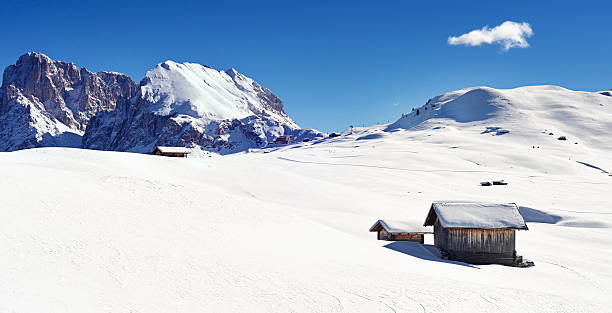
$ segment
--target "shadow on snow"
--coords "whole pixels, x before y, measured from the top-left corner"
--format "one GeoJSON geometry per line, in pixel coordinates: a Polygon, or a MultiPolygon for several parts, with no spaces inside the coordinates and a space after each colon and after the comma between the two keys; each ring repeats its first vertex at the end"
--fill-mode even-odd
{"type": "Polygon", "coordinates": [[[412,256],[423,260],[440,262],[469,267],[479,269],[479,268],[473,265],[461,262],[453,261],[440,258],[438,249],[434,246],[430,245],[407,241],[396,241],[383,246],[386,248],[398,252],[412,256]]]}
{"type": "Polygon", "coordinates": [[[525,222],[532,223],[539,223],[556,224],[563,219],[561,216],[552,214],[546,213],[542,211],[528,207],[520,206],[519,209],[520,214],[524,217],[525,222]]]}

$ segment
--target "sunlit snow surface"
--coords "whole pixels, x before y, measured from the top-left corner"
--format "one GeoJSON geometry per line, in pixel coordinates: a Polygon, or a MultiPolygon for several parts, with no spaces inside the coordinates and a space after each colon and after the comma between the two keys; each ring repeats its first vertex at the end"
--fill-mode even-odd
{"type": "Polygon", "coordinates": [[[262,93],[270,91],[260,86],[250,78],[238,73],[233,68],[226,71],[218,71],[212,68],[193,63],[184,63],[180,64],[172,61],[165,61],[146,73],[145,79],[147,83],[141,86],[142,97],[152,105],[149,110],[160,115],[185,115],[193,117],[213,120],[234,119],[241,119],[253,114],[259,115],[267,109],[271,119],[281,121],[297,128],[296,124],[284,113],[272,111],[262,105],[262,93]]]}
{"type": "Polygon", "coordinates": [[[404,119],[401,125],[383,125],[346,132],[340,137],[235,155],[180,159],[137,154],[48,147],[0,154],[0,312],[509,312],[609,312],[612,304],[612,195],[612,149],[610,145],[612,97],[585,93],[539,90],[479,91],[486,100],[490,94],[500,94],[510,102],[482,101],[472,109],[485,113],[470,121],[458,122],[443,111],[461,109],[448,107],[423,123],[404,119]],[[432,200],[516,202],[530,230],[517,232],[517,253],[535,262],[535,268],[517,268],[495,265],[475,266],[438,259],[433,248],[414,243],[378,241],[368,229],[378,219],[424,222],[432,200]],[[480,186],[481,180],[507,180],[507,186],[480,186]],[[511,131],[503,135],[482,132],[488,127],[500,127],[511,131]]]}

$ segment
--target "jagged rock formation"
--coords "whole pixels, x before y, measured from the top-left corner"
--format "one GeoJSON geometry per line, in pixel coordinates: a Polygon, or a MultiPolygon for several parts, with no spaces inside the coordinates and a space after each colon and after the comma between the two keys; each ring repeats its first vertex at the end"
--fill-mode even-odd
{"type": "Polygon", "coordinates": [[[72,63],[55,61],[40,53],[26,53],[15,64],[5,68],[0,94],[0,151],[6,151],[45,146],[81,147],[94,149],[141,152],[149,152],[156,145],[168,145],[197,147],[222,153],[238,152],[253,147],[262,147],[280,135],[293,135],[296,140],[324,135],[320,132],[309,129],[301,129],[284,111],[283,102],[269,90],[256,82],[232,69],[225,71],[217,71],[209,67],[190,63],[179,64],[171,61],[164,62],[148,72],[138,86],[127,76],[119,73],[103,72],[93,73],[72,63]]]}
{"type": "Polygon", "coordinates": [[[201,148],[225,154],[262,146],[282,135],[292,135],[296,140],[324,136],[320,132],[309,129],[301,129],[284,111],[282,101],[266,88],[234,70],[220,71],[199,64],[187,63],[180,64],[167,60],[148,72],[140,84],[139,92],[131,101],[119,105],[116,110],[98,114],[90,121],[83,139],[83,147],[92,149],[143,152],[150,152],[155,145],[185,146],[201,148]]]}
{"type": "Polygon", "coordinates": [[[124,103],[137,92],[137,86],[128,76],[117,73],[103,72],[93,73],[84,68],[79,68],[73,63],[55,61],[40,53],[27,53],[19,58],[16,64],[8,66],[4,71],[2,84],[0,88],[0,151],[7,151],[44,146],[61,146],[80,147],[82,135],[90,119],[98,112],[114,110],[118,104],[124,103]]]}

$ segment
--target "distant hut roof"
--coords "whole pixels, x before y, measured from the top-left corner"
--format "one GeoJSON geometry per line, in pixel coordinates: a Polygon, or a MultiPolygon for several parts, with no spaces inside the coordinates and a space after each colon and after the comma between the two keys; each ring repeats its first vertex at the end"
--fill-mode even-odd
{"type": "Polygon", "coordinates": [[[437,217],[442,227],[447,228],[467,228],[490,229],[528,229],[526,224],[515,203],[500,204],[472,202],[450,201],[446,202],[433,202],[424,225],[425,226],[434,225],[437,217]]]}
{"type": "Polygon", "coordinates": [[[432,231],[419,224],[421,223],[407,221],[387,220],[379,220],[370,228],[370,232],[376,232],[382,229],[389,233],[394,235],[403,234],[432,233],[432,231]]]}
{"type": "Polygon", "coordinates": [[[181,147],[160,146],[155,146],[157,147],[155,149],[159,150],[162,153],[183,153],[188,154],[190,153],[190,149],[189,148],[181,147]]]}

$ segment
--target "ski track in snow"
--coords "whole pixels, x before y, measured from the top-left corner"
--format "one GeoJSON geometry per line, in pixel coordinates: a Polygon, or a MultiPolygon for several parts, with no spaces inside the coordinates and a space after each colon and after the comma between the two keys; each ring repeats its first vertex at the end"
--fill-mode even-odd
{"type": "Polygon", "coordinates": [[[546,261],[541,261],[545,263],[546,263],[562,268],[575,274],[580,277],[587,282],[603,292],[607,292],[607,291],[596,283],[590,278],[582,273],[571,268],[554,262],[546,261]]]}
{"type": "Polygon", "coordinates": [[[341,166],[359,167],[374,168],[392,170],[406,171],[413,172],[426,172],[433,173],[440,172],[463,173],[499,173],[497,172],[490,171],[470,170],[447,170],[443,169],[435,170],[425,170],[402,168],[381,166],[360,164],[338,163],[323,162],[305,161],[299,160],[283,157],[278,157],[278,159],[286,161],[299,163],[324,165],[341,166]]]}

